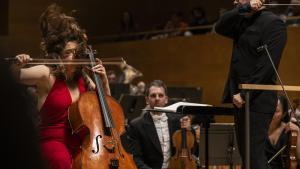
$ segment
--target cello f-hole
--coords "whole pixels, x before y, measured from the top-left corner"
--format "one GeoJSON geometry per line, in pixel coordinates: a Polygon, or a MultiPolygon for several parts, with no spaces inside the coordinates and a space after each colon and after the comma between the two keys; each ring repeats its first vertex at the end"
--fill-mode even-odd
{"type": "Polygon", "coordinates": [[[98,140],[99,136],[101,138],[103,137],[101,135],[97,135],[95,139],[96,143],[96,151],[94,150],[91,151],[95,154],[97,154],[99,151],[99,145],[98,140]]]}

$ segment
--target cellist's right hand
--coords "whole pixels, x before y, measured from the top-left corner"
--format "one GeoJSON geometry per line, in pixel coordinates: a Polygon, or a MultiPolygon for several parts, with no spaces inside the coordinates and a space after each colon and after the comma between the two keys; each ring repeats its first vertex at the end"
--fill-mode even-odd
{"type": "Polygon", "coordinates": [[[251,8],[253,11],[257,11],[261,9],[263,4],[261,0],[250,0],[250,4],[251,8]]]}
{"type": "Polygon", "coordinates": [[[21,67],[25,66],[28,62],[32,60],[33,59],[29,56],[31,55],[24,54],[20,54],[16,56],[17,62],[18,60],[18,65],[21,67]]]}

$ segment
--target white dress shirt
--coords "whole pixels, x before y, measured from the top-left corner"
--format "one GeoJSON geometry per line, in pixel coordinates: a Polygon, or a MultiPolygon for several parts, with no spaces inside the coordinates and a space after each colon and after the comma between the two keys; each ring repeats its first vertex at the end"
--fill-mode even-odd
{"type": "Polygon", "coordinates": [[[157,132],[161,147],[163,155],[163,162],[162,169],[167,169],[169,164],[169,161],[171,156],[170,141],[170,137],[168,123],[168,118],[165,113],[163,113],[159,115],[152,113],[151,114],[152,118],[154,122],[155,126],[157,132]]]}

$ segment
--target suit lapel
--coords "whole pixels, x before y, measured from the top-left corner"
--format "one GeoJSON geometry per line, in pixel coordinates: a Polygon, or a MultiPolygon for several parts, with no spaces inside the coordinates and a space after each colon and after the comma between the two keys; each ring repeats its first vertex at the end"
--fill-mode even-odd
{"type": "Polygon", "coordinates": [[[145,133],[146,131],[147,135],[158,151],[162,154],[162,151],[160,143],[156,129],[154,123],[150,114],[151,113],[147,113],[146,115],[145,113],[144,120],[145,121],[144,125],[145,133]]]}

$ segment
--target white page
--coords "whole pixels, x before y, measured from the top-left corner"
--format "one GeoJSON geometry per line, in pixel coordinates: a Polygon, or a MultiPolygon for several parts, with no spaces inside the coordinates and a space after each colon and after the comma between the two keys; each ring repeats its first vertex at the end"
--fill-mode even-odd
{"type": "Polygon", "coordinates": [[[184,102],[179,102],[175,103],[171,105],[164,107],[154,107],[154,110],[156,110],[168,112],[176,112],[178,107],[181,106],[211,106],[213,105],[205,104],[196,103],[184,102]]]}

